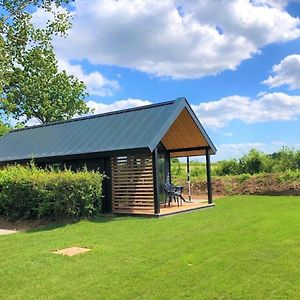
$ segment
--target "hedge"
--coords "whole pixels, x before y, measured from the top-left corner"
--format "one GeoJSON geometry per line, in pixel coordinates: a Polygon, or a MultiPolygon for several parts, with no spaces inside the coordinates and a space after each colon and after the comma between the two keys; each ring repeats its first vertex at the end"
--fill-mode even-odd
{"type": "Polygon", "coordinates": [[[37,168],[33,165],[29,166],[19,166],[15,165],[6,167],[0,171],[0,216],[13,220],[22,219],[38,219],[44,217],[56,218],[65,217],[70,217],[79,218],[92,216],[101,212],[102,200],[102,182],[103,176],[98,172],[91,172],[84,170],[74,172],[70,170],[57,171],[37,168]]]}

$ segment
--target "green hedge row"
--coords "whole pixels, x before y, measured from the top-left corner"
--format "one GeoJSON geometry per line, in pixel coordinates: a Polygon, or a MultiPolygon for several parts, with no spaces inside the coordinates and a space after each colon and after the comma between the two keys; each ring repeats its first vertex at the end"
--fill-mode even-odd
{"type": "Polygon", "coordinates": [[[36,219],[44,217],[56,218],[65,217],[71,217],[78,218],[91,216],[101,212],[102,200],[102,182],[103,176],[98,172],[91,172],[84,170],[76,172],[69,170],[57,171],[40,169],[32,165],[27,167],[15,165],[6,167],[0,171],[0,216],[10,219],[36,219]]]}

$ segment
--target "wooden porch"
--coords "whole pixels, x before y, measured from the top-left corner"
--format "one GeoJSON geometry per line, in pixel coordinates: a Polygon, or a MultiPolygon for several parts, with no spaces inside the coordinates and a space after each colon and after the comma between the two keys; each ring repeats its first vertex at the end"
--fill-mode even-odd
{"type": "MultiPolygon", "coordinates": [[[[178,115],[163,137],[153,150],[139,153],[133,153],[130,155],[111,157],[112,207],[112,213],[125,214],[150,215],[161,216],[211,207],[214,206],[212,198],[210,155],[215,153],[214,147],[197,119],[189,109],[189,107],[185,107],[178,115]],[[199,199],[195,199],[183,202],[179,206],[174,202],[166,206],[162,203],[167,199],[174,199],[179,198],[178,191],[172,196],[172,190],[171,158],[186,156],[189,163],[189,156],[199,156],[204,155],[206,159],[207,189],[207,195],[199,199]],[[169,184],[171,188],[167,188],[169,184]]],[[[187,170],[187,180],[190,184],[189,168],[187,170]]],[[[186,193],[189,191],[182,191],[186,193]]]]}
{"type": "Polygon", "coordinates": [[[207,163],[207,184],[208,194],[194,197],[189,201],[188,195],[183,195],[184,201],[179,200],[179,205],[174,200],[176,198],[180,199],[179,196],[171,197],[174,202],[164,204],[165,199],[171,199],[166,194],[164,187],[165,182],[169,181],[171,177],[170,156],[162,157],[163,151],[158,154],[157,147],[152,156],[147,154],[129,156],[115,157],[111,159],[112,197],[112,212],[118,214],[130,214],[150,216],[163,216],[213,207],[210,174],[210,164],[208,151],[206,151],[207,163]],[[161,165],[164,160],[165,164],[161,165]]]}
{"type": "Polygon", "coordinates": [[[207,200],[196,199],[186,202],[182,202],[182,205],[177,206],[177,203],[172,203],[169,207],[167,204],[166,208],[164,204],[160,204],[160,211],[159,216],[165,216],[184,212],[188,212],[202,209],[209,208],[215,206],[215,204],[213,203],[209,204],[207,200]]]}
{"type": "Polygon", "coordinates": [[[114,212],[118,214],[133,215],[131,214],[142,216],[155,216],[159,217],[171,215],[181,213],[195,211],[197,210],[209,208],[215,206],[215,204],[213,203],[209,204],[206,198],[199,199],[195,198],[190,201],[184,202],[178,206],[178,204],[173,202],[168,207],[168,203],[165,207],[164,203],[160,203],[160,210],[159,214],[155,213],[154,208],[134,209],[135,208],[129,209],[117,209],[119,210],[114,212]]]}

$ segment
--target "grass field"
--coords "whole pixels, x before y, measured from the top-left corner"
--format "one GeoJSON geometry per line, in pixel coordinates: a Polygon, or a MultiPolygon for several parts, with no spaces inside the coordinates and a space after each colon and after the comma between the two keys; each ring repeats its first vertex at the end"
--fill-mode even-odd
{"type": "Polygon", "coordinates": [[[180,299],[184,298],[203,299],[300,299],[300,197],[235,196],[217,200],[216,207],[202,211],[158,219],[151,219],[132,217],[105,218],[94,221],[82,221],[72,225],[50,226],[34,231],[6,236],[0,236],[1,253],[0,258],[0,299],[180,299]],[[92,248],[91,252],[72,257],[65,257],[52,254],[51,251],[70,246],[83,246],[92,248]]]}

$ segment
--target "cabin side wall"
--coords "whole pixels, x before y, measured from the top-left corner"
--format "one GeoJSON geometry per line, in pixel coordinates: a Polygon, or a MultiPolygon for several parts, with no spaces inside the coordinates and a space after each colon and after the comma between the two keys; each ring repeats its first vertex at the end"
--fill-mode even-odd
{"type": "Polygon", "coordinates": [[[136,155],[113,157],[111,159],[112,196],[113,213],[154,213],[154,196],[153,165],[152,156],[149,154],[140,154],[136,155]]]}

